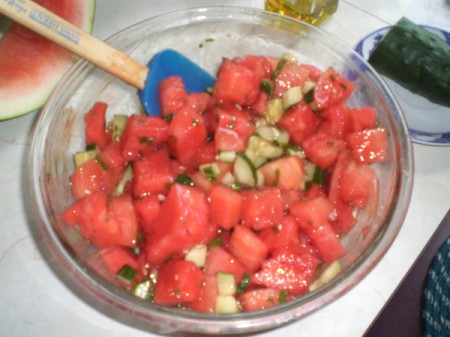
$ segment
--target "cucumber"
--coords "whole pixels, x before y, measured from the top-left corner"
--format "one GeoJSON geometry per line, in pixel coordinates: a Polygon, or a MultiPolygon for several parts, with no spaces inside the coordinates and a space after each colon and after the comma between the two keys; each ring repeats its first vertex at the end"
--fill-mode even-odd
{"type": "Polygon", "coordinates": [[[154,297],[153,292],[153,290],[154,286],[152,281],[150,280],[147,280],[140,282],[133,286],[131,290],[131,293],[140,298],[148,301],[152,302],[154,297]]]}
{"type": "Polygon", "coordinates": [[[203,164],[199,166],[199,170],[203,176],[209,179],[209,180],[216,181],[221,172],[220,168],[217,163],[206,163],[208,164],[203,164]]]}
{"type": "Polygon", "coordinates": [[[233,274],[231,273],[218,272],[217,275],[217,284],[218,294],[221,295],[232,295],[236,294],[237,288],[237,286],[235,278],[233,274]]]}
{"type": "Polygon", "coordinates": [[[74,154],[73,156],[73,160],[76,168],[80,166],[91,159],[96,157],[99,153],[99,152],[95,146],[94,149],[90,149],[85,151],[81,151],[74,154]]]}
{"type": "Polygon", "coordinates": [[[290,87],[282,96],[282,106],[283,110],[286,110],[298,103],[303,99],[303,96],[302,87],[298,86],[293,86],[295,87],[290,87]]]}
{"type": "Polygon", "coordinates": [[[220,151],[218,155],[217,156],[217,160],[222,161],[220,162],[225,162],[229,163],[233,162],[236,158],[236,152],[234,151],[220,151]]]}
{"type": "Polygon", "coordinates": [[[392,28],[381,41],[371,54],[368,61],[377,71],[401,85],[412,92],[422,96],[434,103],[450,107],[450,46],[443,40],[434,34],[405,18],[401,18],[392,28]]]}
{"type": "Polygon", "coordinates": [[[207,246],[204,244],[200,244],[196,245],[187,252],[185,256],[185,260],[188,261],[194,262],[196,266],[200,267],[204,267],[205,266],[207,251],[207,246]]]}
{"type": "Polygon", "coordinates": [[[248,149],[252,151],[256,155],[264,158],[271,159],[280,157],[283,153],[283,149],[280,147],[273,144],[275,143],[270,142],[259,136],[254,135],[249,137],[248,144],[248,149]]]}
{"type": "Polygon", "coordinates": [[[314,281],[309,287],[309,291],[314,291],[334,279],[342,270],[342,265],[339,261],[335,260],[332,264],[327,266],[322,272],[318,278],[314,280],[314,281]]]}
{"type": "Polygon", "coordinates": [[[237,301],[235,297],[231,295],[218,295],[216,298],[216,305],[215,312],[218,313],[223,313],[230,314],[239,312],[239,307],[237,301]]]}
{"type": "Polygon", "coordinates": [[[129,116],[120,114],[117,114],[113,116],[112,138],[115,141],[119,141],[122,134],[126,126],[129,116]]]}
{"type": "Polygon", "coordinates": [[[281,99],[277,98],[271,98],[266,105],[265,116],[268,123],[273,125],[277,123],[281,118],[283,114],[283,104],[281,99]]]}
{"type": "Polygon", "coordinates": [[[239,152],[235,161],[234,166],[234,175],[239,183],[245,184],[249,186],[256,186],[258,178],[257,171],[256,167],[248,157],[243,152],[239,152]]]}
{"type": "Polygon", "coordinates": [[[133,171],[131,165],[128,165],[121,179],[117,185],[115,190],[113,194],[114,196],[118,196],[123,194],[126,184],[133,179],[133,171]]]}

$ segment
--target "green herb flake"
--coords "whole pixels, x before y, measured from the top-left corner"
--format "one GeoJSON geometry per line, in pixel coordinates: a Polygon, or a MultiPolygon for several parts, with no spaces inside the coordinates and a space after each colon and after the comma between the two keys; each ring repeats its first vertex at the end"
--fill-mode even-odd
{"type": "Polygon", "coordinates": [[[311,181],[306,181],[304,186],[305,190],[308,190],[313,186],[313,182],[311,181]]]}
{"type": "Polygon", "coordinates": [[[245,292],[249,287],[251,282],[250,281],[251,274],[249,273],[244,273],[242,280],[237,284],[237,286],[236,290],[238,294],[241,294],[245,292]]]}
{"type": "Polygon", "coordinates": [[[209,179],[215,181],[217,178],[216,173],[215,175],[214,168],[211,166],[207,166],[202,169],[203,174],[209,179]]]}
{"type": "Polygon", "coordinates": [[[209,43],[214,41],[214,39],[212,38],[208,38],[203,41],[204,42],[199,43],[198,47],[201,48],[203,48],[205,45],[205,43],[209,43]]]}
{"type": "Polygon", "coordinates": [[[101,156],[96,156],[95,158],[96,160],[102,168],[104,171],[108,171],[109,169],[108,165],[99,157],[101,156]]]}
{"type": "Polygon", "coordinates": [[[164,121],[169,122],[173,119],[174,115],[174,113],[170,113],[166,115],[163,117],[163,119],[164,121]]]}
{"type": "Polygon", "coordinates": [[[284,290],[282,290],[279,295],[279,303],[285,303],[287,298],[288,293],[289,295],[288,291],[284,290]]]}
{"type": "Polygon", "coordinates": [[[118,277],[122,279],[128,283],[130,283],[133,281],[137,274],[137,270],[128,265],[124,265],[119,271],[117,274],[118,277]]]}
{"type": "Polygon", "coordinates": [[[315,88],[311,89],[307,92],[305,93],[303,98],[304,100],[307,104],[311,104],[314,100],[314,89],[315,88]]]}
{"type": "Polygon", "coordinates": [[[216,237],[207,244],[207,248],[209,249],[216,246],[222,246],[223,240],[222,242],[222,238],[218,237],[216,237]]]}
{"type": "Polygon", "coordinates": [[[141,136],[139,139],[139,143],[142,144],[147,144],[145,145],[150,146],[152,145],[154,141],[152,137],[141,136]]]}
{"type": "Polygon", "coordinates": [[[92,151],[96,150],[97,145],[94,143],[92,144],[90,144],[86,145],[86,146],[85,150],[88,151],[92,151]]]}
{"type": "Polygon", "coordinates": [[[281,71],[281,70],[283,67],[288,61],[287,59],[283,58],[281,58],[278,63],[276,68],[272,74],[272,78],[275,79],[277,78],[281,71]]]}
{"type": "Polygon", "coordinates": [[[234,182],[236,183],[232,183],[230,186],[232,190],[237,191],[241,190],[242,188],[242,184],[238,182],[234,182]]]}
{"type": "Polygon", "coordinates": [[[190,176],[186,174],[180,174],[176,177],[175,182],[176,183],[177,183],[190,186],[194,186],[194,183],[192,181],[190,176]]]}
{"type": "Polygon", "coordinates": [[[260,90],[270,96],[273,92],[273,82],[266,79],[262,79],[260,83],[260,90]]]}
{"type": "Polygon", "coordinates": [[[316,166],[313,173],[312,182],[318,184],[318,185],[322,185],[324,184],[327,172],[327,171],[323,169],[319,166],[316,166]]]}

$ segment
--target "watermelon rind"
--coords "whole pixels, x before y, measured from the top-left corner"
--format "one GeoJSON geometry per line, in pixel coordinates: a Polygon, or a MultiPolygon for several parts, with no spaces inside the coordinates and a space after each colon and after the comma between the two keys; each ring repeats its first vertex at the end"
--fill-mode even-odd
{"type": "MultiPolygon", "coordinates": [[[[11,23],[2,36],[0,35],[0,121],[11,119],[36,111],[42,107],[57,84],[63,76],[79,58],[60,47],[53,44],[49,47],[50,42],[41,37],[33,38],[38,36],[16,23],[11,23]],[[32,67],[32,71],[27,71],[27,67],[32,67]],[[15,54],[13,50],[19,51],[15,54]]],[[[75,24],[86,32],[91,33],[93,28],[96,4],[96,0],[39,0],[35,1],[53,12],[54,5],[59,10],[65,6],[70,10],[69,16],[61,15],[67,20],[75,24]]]]}

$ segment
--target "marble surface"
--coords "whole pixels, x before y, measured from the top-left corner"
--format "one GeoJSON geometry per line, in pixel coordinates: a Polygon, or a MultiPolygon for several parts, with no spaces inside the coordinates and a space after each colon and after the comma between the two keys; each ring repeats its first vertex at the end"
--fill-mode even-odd
{"type": "MultiPolygon", "coordinates": [[[[67,278],[51,255],[36,226],[29,191],[27,159],[31,133],[38,111],[20,118],[0,123],[0,244],[0,336],[67,337],[74,336],[118,336],[123,337],[158,336],[141,325],[136,325],[96,304],[77,286],[70,286],[67,278]]],[[[409,210],[403,226],[394,244],[374,270],[357,286],[344,296],[321,310],[297,322],[256,336],[345,336],[349,337],[362,336],[410,267],[450,207],[450,147],[434,147],[414,144],[415,168],[414,188],[409,210]]],[[[432,24],[450,31],[450,6],[445,0],[341,0],[338,12],[321,27],[331,32],[353,47],[360,39],[372,31],[395,21],[405,15],[419,23],[432,24]]],[[[263,8],[263,1],[167,0],[163,2],[146,0],[98,0],[94,34],[100,38],[104,38],[129,25],[169,10],[208,5],[240,5],[263,8]]]]}

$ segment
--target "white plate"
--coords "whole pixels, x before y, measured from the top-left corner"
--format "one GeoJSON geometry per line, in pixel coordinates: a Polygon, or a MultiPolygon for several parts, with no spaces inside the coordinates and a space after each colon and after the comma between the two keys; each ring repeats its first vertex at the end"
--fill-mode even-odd
{"type": "MultiPolygon", "coordinates": [[[[411,137],[414,142],[430,145],[445,146],[450,146],[450,108],[445,107],[433,103],[421,96],[413,93],[395,82],[384,76],[382,76],[395,96],[403,110],[410,132],[411,137]]],[[[367,60],[371,52],[378,44],[391,27],[385,27],[373,32],[364,38],[356,45],[355,50],[367,60]]],[[[434,27],[426,26],[422,26],[443,39],[450,44],[450,33],[434,27]]]]}

